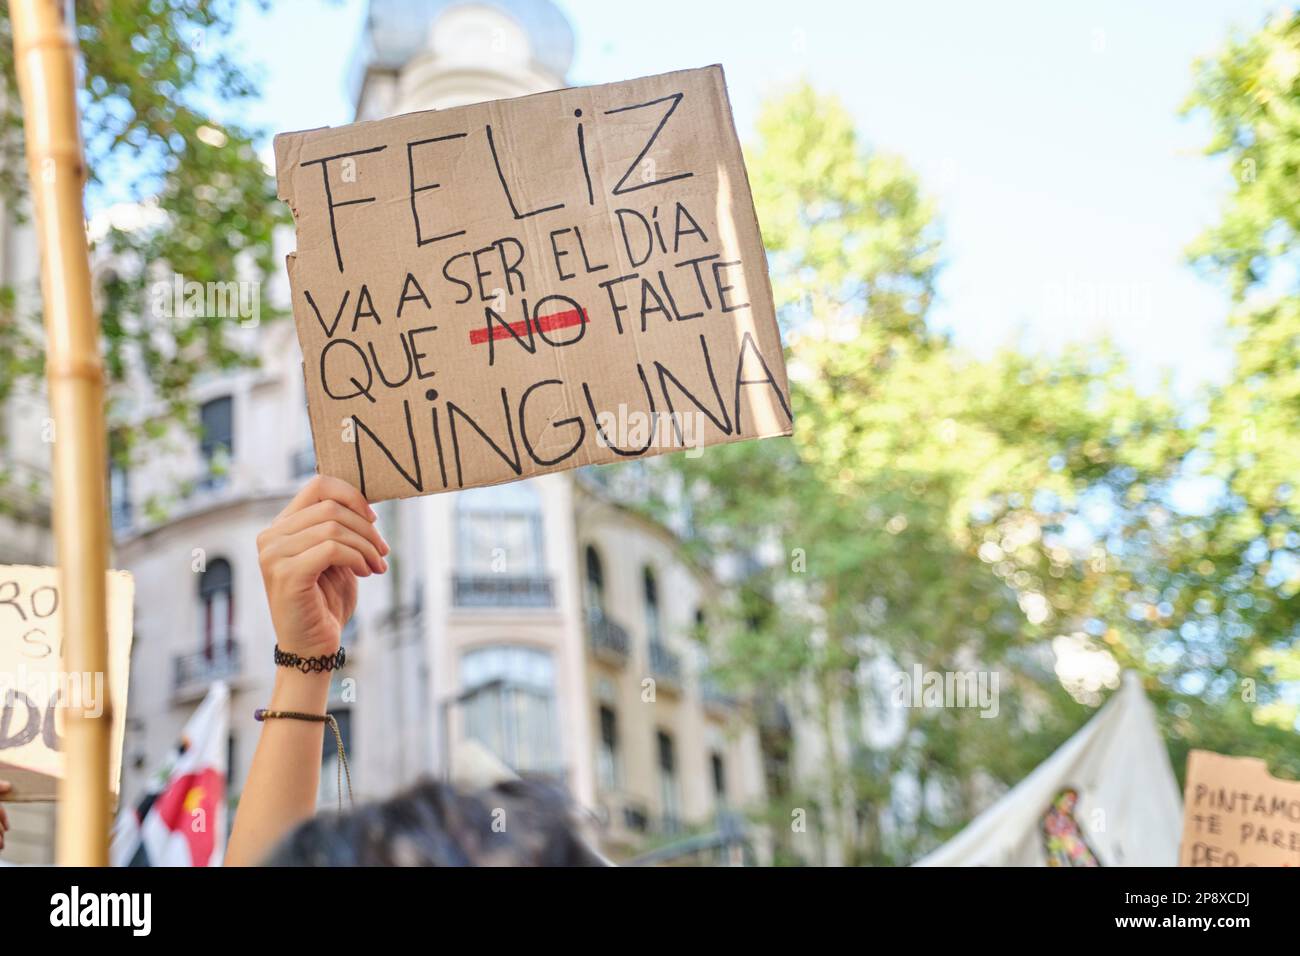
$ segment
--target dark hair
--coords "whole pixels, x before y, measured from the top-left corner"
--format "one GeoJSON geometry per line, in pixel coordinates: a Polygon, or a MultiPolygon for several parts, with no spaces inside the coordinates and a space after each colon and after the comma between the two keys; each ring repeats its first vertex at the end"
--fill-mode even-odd
{"type": "Polygon", "coordinates": [[[474,793],[464,793],[440,782],[426,781],[386,801],[363,806],[350,813],[321,815],[300,825],[272,852],[266,866],[593,866],[608,865],[586,843],[576,829],[568,797],[554,784],[532,780],[510,780],[474,793]]]}

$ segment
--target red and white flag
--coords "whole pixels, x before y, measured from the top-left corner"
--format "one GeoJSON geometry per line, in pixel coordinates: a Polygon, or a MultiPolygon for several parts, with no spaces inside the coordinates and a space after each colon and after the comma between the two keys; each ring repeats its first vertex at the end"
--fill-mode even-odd
{"type": "Polygon", "coordinates": [[[123,810],[114,829],[111,855],[113,866],[220,866],[224,856],[226,837],[227,746],[229,722],[229,688],[220,680],[212,685],[205,699],[187,723],[176,753],[163,766],[139,806],[123,810]]]}

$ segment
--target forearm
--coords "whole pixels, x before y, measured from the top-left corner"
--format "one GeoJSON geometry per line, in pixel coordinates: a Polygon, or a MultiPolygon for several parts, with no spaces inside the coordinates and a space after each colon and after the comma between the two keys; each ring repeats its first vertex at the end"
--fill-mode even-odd
{"type": "MultiPolygon", "coordinates": [[[[279,650],[304,658],[327,659],[339,651],[341,631],[356,608],[357,578],[386,572],[389,549],[374,524],[377,516],[359,490],[336,478],[320,475],[310,481],[257,539],[260,565],[279,650]]],[[[265,721],[238,809],[225,861],[232,866],[260,864],[282,838],[314,814],[326,724],[320,721],[270,717],[265,721]]],[[[318,717],[325,716],[331,675],[329,670],[305,673],[290,667],[277,667],[274,688],[266,710],[297,712],[318,717]]]]}
{"type": "MultiPolygon", "coordinates": [[[[318,790],[325,724],[302,720],[273,718],[265,721],[238,807],[225,864],[235,866],[260,864],[280,840],[296,826],[314,814],[318,790]]],[[[330,673],[303,674],[293,668],[277,668],[275,686],[267,710],[323,714],[327,711],[330,673]]]]}

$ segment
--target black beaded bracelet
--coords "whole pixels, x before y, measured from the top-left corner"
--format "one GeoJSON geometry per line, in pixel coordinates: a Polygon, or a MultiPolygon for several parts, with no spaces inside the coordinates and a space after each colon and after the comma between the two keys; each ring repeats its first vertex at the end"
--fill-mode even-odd
{"type": "Polygon", "coordinates": [[[294,653],[281,650],[277,644],[274,653],[274,661],[277,666],[291,667],[305,674],[326,672],[341,668],[346,662],[345,648],[341,647],[332,655],[325,655],[304,658],[294,653]]]}

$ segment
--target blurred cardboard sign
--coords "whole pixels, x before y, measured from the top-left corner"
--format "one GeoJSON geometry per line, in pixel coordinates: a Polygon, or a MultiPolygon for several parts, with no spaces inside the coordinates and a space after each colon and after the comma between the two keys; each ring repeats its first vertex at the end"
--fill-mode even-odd
{"type": "Polygon", "coordinates": [[[1193,749],[1188,758],[1184,804],[1184,829],[1178,865],[1207,867],[1268,866],[1300,866],[1300,782],[1281,781],[1270,774],[1264,761],[1256,758],[1236,758],[1193,749]]]}
{"type": "Polygon", "coordinates": [[[0,778],[11,782],[12,790],[0,799],[21,802],[55,800],[64,771],[62,736],[68,709],[80,707],[88,716],[104,715],[106,698],[111,704],[110,788],[117,792],[127,708],[128,673],[132,632],[134,584],[129,572],[108,571],[109,674],[67,673],[62,664],[63,637],[62,606],[58,568],[0,565],[0,778]]]}
{"type": "Polygon", "coordinates": [[[280,134],[275,141],[279,195],[293,208],[299,240],[287,263],[319,471],[354,483],[372,501],[511,481],[543,473],[752,438],[791,434],[793,419],[765,257],[721,69],[714,66],[599,86],[570,89],[327,129],[280,134]]]}

